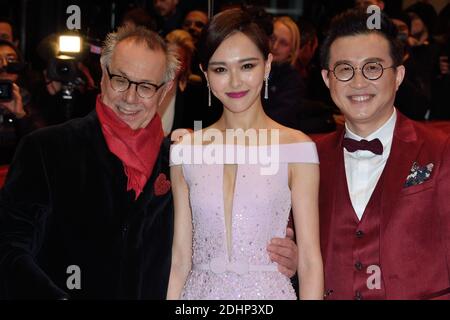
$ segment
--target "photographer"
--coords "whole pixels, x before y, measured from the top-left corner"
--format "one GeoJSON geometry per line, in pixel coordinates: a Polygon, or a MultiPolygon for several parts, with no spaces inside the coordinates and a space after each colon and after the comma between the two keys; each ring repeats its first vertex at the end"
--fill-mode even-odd
{"type": "Polygon", "coordinates": [[[68,80],[60,81],[60,79],[56,80],[54,75],[48,69],[44,70],[45,87],[46,91],[40,93],[40,100],[45,107],[41,110],[48,125],[52,125],[61,123],[71,119],[84,116],[90,112],[92,108],[87,107],[91,106],[98,92],[95,86],[94,81],[87,67],[79,61],[71,67],[76,74],[73,80],[68,80]]]}
{"type": "Polygon", "coordinates": [[[6,40],[0,40],[0,164],[6,164],[10,162],[16,146],[22,136],[41,126],[31,105],[31,97],[28,91],[19,85],[19,73],[24,69],[24,65],[21,61],[19,52],[14,44],[6,40]]]}
{"type": "Polygon", "coordinates": [[[84,62],[89,58],[87,51],[81,52],[77,56],[63,59],[59,55],[57,48],[57,35],[53,34],[42,40],[38,48],[38,52],[40,56],[46,63],[46,67],[43,71],[44,82],[39,87],[36,93],[37,99],[42,107],[40,111],[47,125],[52,125],[59,124],[71,119],[87,115],[92,109],[98,91],[93,78],[89,69],[84,62]]]}
{"type": "Polygon", "coordinates": [[[23,106],[22,98],[20,93],[20,89],[16,83],[18,79],[18,74],[10,67],[19,64],[18,53],[12,43],[5,40],[0,40],[0,77],[4,90],[2,90],[2,98],[4,99],[1,104],[2,107],[7,109],[19,119],[24,117],[26,113],[25,112],[23,106]],[[13,85],[11,87],[7,86],[9,82],[13,85]]]}

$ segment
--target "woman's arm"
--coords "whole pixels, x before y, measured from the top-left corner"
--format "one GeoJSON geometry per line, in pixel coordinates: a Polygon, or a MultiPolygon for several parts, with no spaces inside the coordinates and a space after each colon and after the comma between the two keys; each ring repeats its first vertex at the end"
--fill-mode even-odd
{"type": "Polygon", "coordinates": [[[319,225],[318,199],[319,183],[319,167],[315,164],[308,164],[300,163],[298,164],[290,164],[290,181],[292,200],[292,205],[298,248],[299,295],[300,299],[323,299],[324,282],[323,275],[323,266],[320,248],[319,225]]]}
{"type": "Polygon", "coordinates": [[[179,299],[180,295],[185,283],[187,277],[191,269],[192,245],[192,228],[191,211],[189,203],[189,194],[188,187],[182,173],[182,166],[171,166],[171,181],[174,203],[174,210],[175,214],[174,225],[174,235],[172,251],[172,259],[168,290],[167,299],[179,299]]]}

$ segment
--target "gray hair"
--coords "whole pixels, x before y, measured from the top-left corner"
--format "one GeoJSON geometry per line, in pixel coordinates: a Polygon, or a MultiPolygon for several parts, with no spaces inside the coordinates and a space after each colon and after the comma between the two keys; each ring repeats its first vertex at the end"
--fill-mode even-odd
{"type": "Polygon", "coordinates": [[[185,67],[184,73],[185,74],[181,75],[186,77],[186,81],[191,74],[191,68],[192,58],[196,49],[193,39],[189,32],[181,29],[175,29],[166,35],[165,39],[170,49],[176,50],[178,46],[183,49],[186,55],[187,60],[187,64],[185,67]]]}
{"type": "Polygon", "coordinates": [[[109,33],[106,37],[102,50],[100,61],[102,67],[109,67],[112,57],[112,55],[118,43],[127,39],[131,39],[139,43],[145,43],[150,50],[160,50],[164,52],[166,59],[166,70],[164,78],[164,83],[174,79],[180,63],[176,51],[168,46],[162,38],[154,32],[142,26],[128,26],[119,27],[117,31],[109,33]]]}

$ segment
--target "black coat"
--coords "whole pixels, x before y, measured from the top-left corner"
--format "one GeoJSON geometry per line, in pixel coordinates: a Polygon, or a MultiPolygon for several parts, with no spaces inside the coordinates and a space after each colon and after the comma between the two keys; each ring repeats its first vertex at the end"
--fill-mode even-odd
{"type": "Polygon", "coordinates": [[[169,179],[168,155],[169,141],[164,141],[151,176],[139,198],[134,202],[134,191],[126,192],[127,179],[121,161],[109,151],[103,136],[96,113],[92,112],[84,118],[73,120],[64,124],[39,130],[25,137],[19,146],[0,196],[0,292],[3,298],[29,298],[134,299],[165,299],[169,275],[173,229],[173,207],[171,191],[159,196],[154,193],[154,182],[162,172],[169,179]],[[70,265],[77,265],[81,271],[81,289],[68,290],[67,281],[73,273],[67,273],[70,265]]]}

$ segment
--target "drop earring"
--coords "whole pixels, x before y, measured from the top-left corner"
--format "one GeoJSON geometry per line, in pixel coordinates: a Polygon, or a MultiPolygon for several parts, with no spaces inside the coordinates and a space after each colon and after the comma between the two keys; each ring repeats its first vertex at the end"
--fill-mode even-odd
{"type": "Polygon", "coordinates": [[[265,83],[264,99],[266,99],[267,101],[268,97],[268,77],[266,77],[264,81],[265,83]]]}
{"type": "Polygon", "coordinates": [[[208,93],[208,106],[211,107],[211,91],[209,83],[209,81],[207,81],[208,93]]]}

